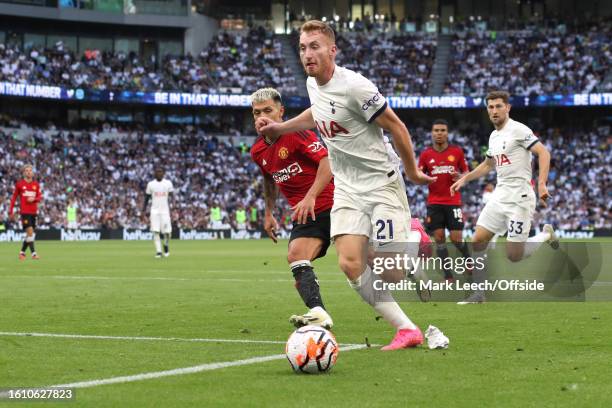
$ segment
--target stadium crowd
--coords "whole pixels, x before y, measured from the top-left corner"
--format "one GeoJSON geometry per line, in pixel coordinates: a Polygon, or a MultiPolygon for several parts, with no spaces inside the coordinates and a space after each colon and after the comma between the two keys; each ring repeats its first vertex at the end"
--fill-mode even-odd
{"type": "MultiPolygon", "coordinates": [[[[213,136],[200,129],[186,127],[181,130],[146,133],[140,130],[116,129],[111,126],[79,131],[57,129],[51,125],[43,128],[25,128],[13,122],[0,127],[0,188],[0,214],[6,218],[10,196],[23,164],[32,162],[44,193],[40,211],[39,224],[44,228],[65,226],[65,210],[69,200],[74,199],[78,206],[80,228],[144,228],[147,224],[140,218],[146,183],[150,180],[155,166],[162,166],[177,190],[172,202],[173,223],[182,229],[211,227],[211,207],[220,206],[223,216],[222,224],[229,225],[235,222],[234,212],[240,207],[257,209],[258,219],[253,224],[261,223],[264,207],[261,172],[250,160],[248,145],[236,143],[228,136],[213,136]]],[[[610,127],[600,127],[589,131],[582,129],[551,129],[538,134],[543,142],[554,152],[549,187],[552,197],[549,208],[537,210],[536,225],[547,223],[566,229],[612,228],[612,190],[610,170],[612,164],[610,127]]],[[[465,124],[450,133],[450,141],[463,147],[471,169],[483,159],[483,148],[487,134],[465,124]]],[[[492,172],[485,180],[469,184],[463,193],[466,228],[474,226],[482,206],[482,193],[486,183],[494,183],[495,176],[492,172]]],[[[425,219],[427,188],[407,183],[409,201],[413,215],[425,219]]],[[[431,143],[427,128],[411,129],[418,153],[431,143]]],[[[279,220],[289,226],[287,205],[281,199],[279,220]]]]}
{"type": "Polygon", "coordinates": [[[389,96],[426,95],[428,90],[430,76],[434,62],[437,41],[435,35],[416,33],[409,34],[381,35],[353,34],[346,33],[337,37],[338,54],[337,63],[342,66],[360,73],[374,82],[383,94],[389,96]]]}
{"type": "Polygon", "coordinates": [[[292,94],[297,92],[294,76],[284,62],[281,43],[273,34],[260,27],[243,34],[220,32],[198,56],[186,55],[180,56],[166,55],[157,68],[154,60],[144,60],[134,53],[87,50],[81,55],[65,47],[61,41],[49,49],[34,47],[25,50],[17,45],[0,44],[0,81],[45,85],[63,86],[73,88],[85,87],[100,90],[123,91],[184,91],[196,93],[215,92],[220,88],[238,88],[240,92],[250,93],[261,87],[273,85],[282,92],[292,94]]]}
{"type": "MultiPolygon", "coordinates": [[[[261,87],[274,86],[285,95],[299,94],[297,81],[301,81],[302,73],[297,73],[286,63],[281,39],[261,26],[242,32],[220,31],[207,47],[197,55],[165,55],[157,65],[154,59],[146,60],[133,53],[86,50],[81,56],[59,42],[49,49],[33,47],[26,50],[15,44],[0,44],[0,81],[118,91],[144,91],[229,92],[250,93],[261,87]]],[[[501,87],[516,95],[565,94],[612,90],[611,72],[612,60],[612,22],[601,22],[566,33],[558,28],[505,31],[484,31],[466,28],[455,32],[444,93],[481,96],[491,89],[501,87]]],[[[339,64],[360,72],[377,84],[385,95],[427,95],[437,44],[436,34],[365,30],[358,24],[350,30],[340,32],[337,39],[339,64]]],[[[295,32],[291,41],[297,41],[295,32]]]]}
{"type": "Polygon", "coordinates": [[[612,22],[597,23],[582,31],[567,33],[558,29],[499,32],[471,30],[456,33],[452,45],[452,51],[444,93],[474,96],[483,96],[488,90],[503,88],[515,95],[537,95],[557,93],[562,94],[604,92],[612,90],[612,81],[606,79],[611,72],[612,62],[612,22]]]}

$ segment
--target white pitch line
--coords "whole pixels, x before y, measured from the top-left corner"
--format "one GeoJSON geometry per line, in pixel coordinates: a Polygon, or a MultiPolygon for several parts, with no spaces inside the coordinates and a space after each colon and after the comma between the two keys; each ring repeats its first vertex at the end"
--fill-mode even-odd
{"type": "MultiPolygon", "coordinates": [[[[43,387],[40,389],[51,388],[86,388],[104,385],[133,382],[166,377],[183,375],[215,370],[229,367],[242,366],[282,359],[286,358],[285,354],[271,355],[240,360],[204,364],[200,365],[161,371],[144,373],[126,376],[112,377],[108,378],[54,385],[43,387]]],[[[362,349],[368,347],[365,345],[353,345],[340,348],[342,352],[353,350],[362,349]]],[[[0,397],[6,396],[6,392],[2,392],[0,397]]]]}
{"type": "MultiPolygon", "coordinates": [[[[147,277],[97,276],[45,275],[0,275],[0,278],[8,278],[45,279],[74,280],[133,280],[137,281],[141,280],[164,281],[186,281],[190,282],[197,281],[216,281],[239,282],[295,282],[293,279],[277,279],[255,278],[251,279],[245,278],[220,278],[212,277],[190,278],[168,277],[147,277]]],[[[346,280],[325,280],[325,283],[340,283],[344,284],[346,280]]]]}
{"type": "Polygon", "coordinates": [[[19,337],[45,337],[56,338],[79,339],[110,340],[150,341],[162,341],[185,342],[226,343],[240,343],[263,344],[285,344],[285,341],[258,340],[240,339],[225,339],[203,338],[177,338],[155,337],[118,336],[89,335],[69,334],[44,333],[30,332],[0,332],[0,336],[19,337]]]}
{"type": "MultiPolygon", "coordinates": [[[[182,342],[224,343],[257,344],[285,344],[285,341],[262,340],[240,339],[226,339],[204,338],[153,337],[141,336],[118,336],[96,335],[65,334],[53,333],[23,332],[0,332],[0,336],[13,337],[39,337],[77,339],[111,340],[146,341],[159,341],[182,342]]],[[[340,347],[345,347],[360,346],[360,344],[341,344],[340,347]]]]}

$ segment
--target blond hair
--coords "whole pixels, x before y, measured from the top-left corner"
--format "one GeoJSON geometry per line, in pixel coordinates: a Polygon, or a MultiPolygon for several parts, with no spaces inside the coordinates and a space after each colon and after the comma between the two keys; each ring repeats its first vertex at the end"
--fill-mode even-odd
{"type": "Polygon", "coordinates": [[[318,20],[309,20],[302,25],[300,29],[300,33],[309,33],[313,32],[318,31],[325,36],[335,45],[335,33],[333,29],[326,23],[322,21],[318,20]]]}
{"type": "Polygon", "coordinates": [[[257,103],[261,103],[269,100],[273,100],[275,102],[282,104],[281,94],[277,90],[273,88],[267,87],[269,88],[261,88],[256,91],[250,96],[251,104],[257,103]]]}

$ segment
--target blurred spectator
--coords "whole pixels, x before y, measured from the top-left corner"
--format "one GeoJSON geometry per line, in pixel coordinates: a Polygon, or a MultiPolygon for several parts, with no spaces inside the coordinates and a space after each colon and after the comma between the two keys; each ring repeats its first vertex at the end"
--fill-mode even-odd
{"type": "Polygon", "coordinates": [[[421,34],[405,34],[389,36],[379,35],[347,34],[337,37],[338,55],[336,60],[339,65],[360,73],[373,82],[384,96],[426,95],[429,87],[429,80],[435,58],[436,42],[436,36],[421,34]]]}
{"type": "Polygon", "coordinates": [[[33,47],[26,51],[15,45],[0,44],[0,81],[46,85],[55,85],[73,88],[84,87],[101,90],[123,91],[184,91],[196,93],[218,92],[218,88],[236,88],[239,93],[250,93],[261,87],[274,86],[282,93],[295,94],[297,90],[293,73],[285,64],[280,41],[271,33],[260,27],[243,34],[222,32],[196,58],[188,54],[183,56],[165,55],[158,70],[151,61],[144,61],[134,53],[116,53],[87,50],[82,55],[78,55],[64,47],[60,40],[51,50],[33,47]]]}
{"type": "MultiPolygon", "coordinates": [[[[67,202],[73,199],[78,203],[79,228],[121,227],[142,228],[140,213],[146,183],[151,180],[154,167],[161,164],[177,189],[172,208],[173,223],[181,228],[206,228],[213,225],[227,227],[235,221],[236,210],[240,210],[240,221],[252,227],[261,223],[264,206],[261,174],[248,155],[242,154],[240,146],[234,146],[230,137],[216,137],[190,127],[177,131],[144,132],[132,129],[122,133],[106,132],[110,126],[85,131],[59,130],[50,125],[43,129],[29,128],[15,120],[10,120],[9,127],[0,128],[0,189],[0,214],[6,216],[9,199],[23,163],[33,163],[43,191],[39,223],[43,227],[63,227],[67,202]]],[[[548,209],[537,209],[535,227],[551,222],[557,228],[574,229],[612,228],[612,161],[610,126],[591,129],[551,128],[537,134],[553,155],[548,187],[552,197],[548,209]]],[[[483,160],[487,136],[465,123],[455,126],[449,137],[449,142],[462,146],[471,169],[483,160]]],[[[483,206],[482,196],[487,183],[495,183],[495,172],[491,172],[486,178],[467,184],[462,193],[466,228],[473,228],[483,206]]],[[[427,188],[408,183],[407,192],[413,216],[425,219],[427,188]]],[[[418,153],[432,143],[428,130],[419,127],[410,130],[418,153]]],[[[291,225],[290,214],[286,202],[279,198],[277,218],[289,230],[291,225]]]]}
{"type": "Polygon", "coordinates": [[[444,93],[466,95],[479,97],[494,89],[503,89],[515,95],[537,95],[558,93],[563,94],[604,92],[612,90],[612,82],[606,79],[612,65],[612,22],[594,24],[586,31],[571,34],[567,34],[554,30],[529,30],[509,32],[468,31],[456,34],[453,43],[448,76],[444,93]]]}

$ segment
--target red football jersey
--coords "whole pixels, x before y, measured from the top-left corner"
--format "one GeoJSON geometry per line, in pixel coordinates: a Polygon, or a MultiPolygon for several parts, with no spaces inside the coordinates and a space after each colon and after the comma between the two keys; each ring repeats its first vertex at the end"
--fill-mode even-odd
{"type": "Polygon", "coordinates": [[[453,173],[463,173],[469,170],[465,159],[463,150],[459,146],[453,145],[449,145],[446,149],[440,152],[436,151],[433,147],[429,147],[422,152],[419,158],[419,168],[425,173],[431,176],[436,176],[437,180],[429,185],[429,192],[427,204],[461,205],[461,194],[457,193],[453,196],[450,195],[450,188],[453,183],[452,176],[453,173]]]}
{"type": "Polygon", "coordinates": [[[13,214],[14,207],[17,197],[20,196],[20,214],[29,214],[36,215],[38,210],[38,204],[42,198],[39,182],[35,181],[28,182],[23,179],[15,183],[15,189],[11,199],[9,210],[9,215],[13,214]],[[32,202],[27,202],[30,197],[34,199],[32,202]]]}
{"type": "MultiPolygon", "coordinates": [[[[296,204],[303,199],[315,180],[319,162],[322,158],[327,157],[327,150],[323,144],[312,131],[301,131],[282,135],[272,144],[267,143],[263,137],[258,137],[251,150],[251,156],[253,160],[260,168],[263,173],[270,175],[291,206],[296,204]]],[[[333,204],[333,197],[334,185],[331,181],[315,200],[315,214],[330,209],[333,204]]]]}

